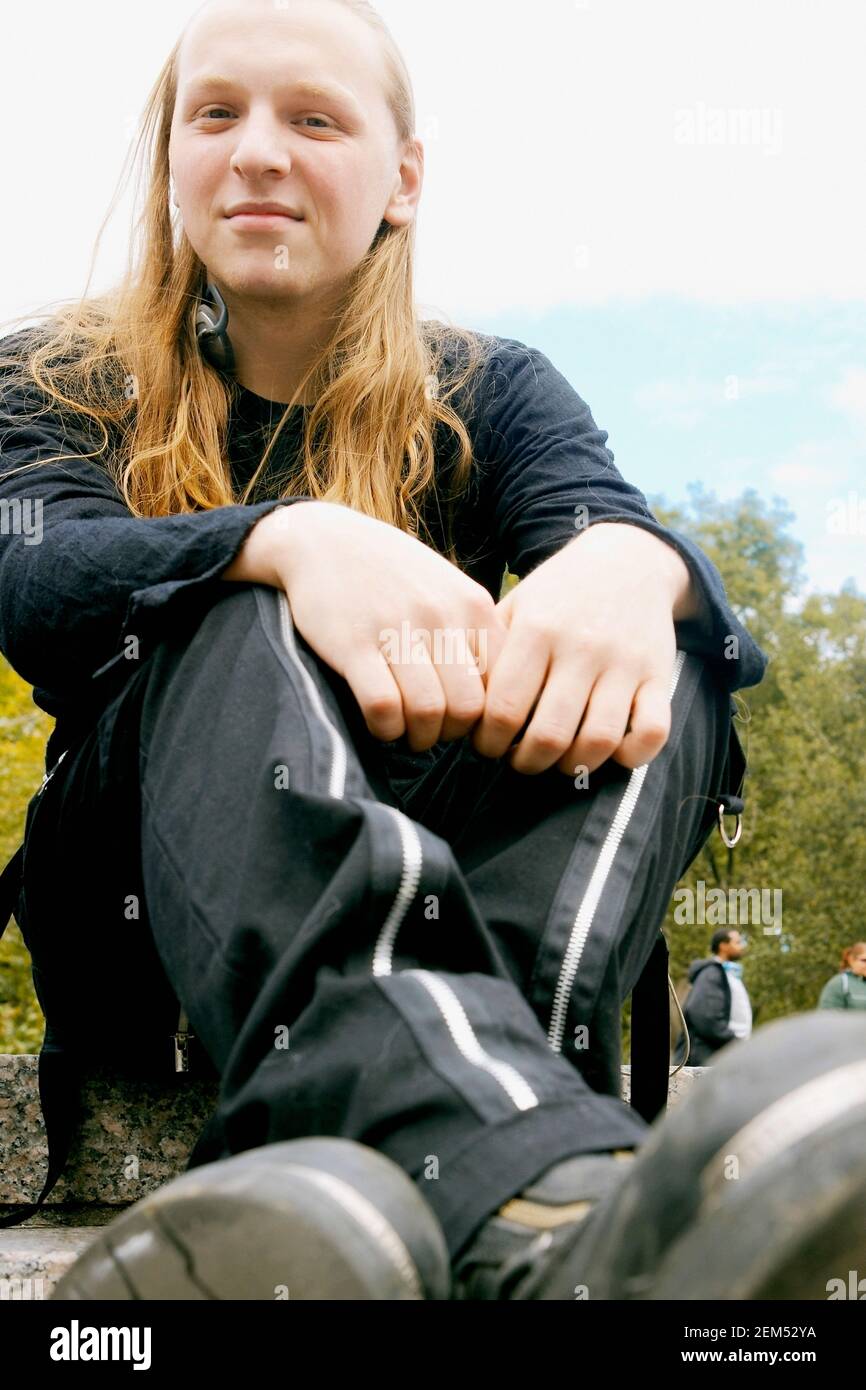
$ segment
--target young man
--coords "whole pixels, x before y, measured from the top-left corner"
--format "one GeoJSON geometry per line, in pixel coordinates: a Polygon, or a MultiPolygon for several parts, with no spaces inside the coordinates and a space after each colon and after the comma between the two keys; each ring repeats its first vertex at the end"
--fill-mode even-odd
{"type": "MultiPolygon", "coordinates": [[[[731,721],[731,691],[760,681],[766,660],[729,606],[719,574],[698,547],[660,526],[618,470],[586,405],[544,354],[513,340],[491,340],[475,403],[462,395],[449,422],[444,399],[462,344],[431,383],[428,341],[410,312],[413,222],[423,167],[402,60],[373,10],[356,0],[243,5],[227,0],[199,14],[167,64],[149,106],[156,152],[142,269],[73,325],[99,367],[127,367],[130,410],[109,397],[118,372],[67,381],[67,401],[109,392],[97,414],[113,437],[106,470],[86,422],[57,411],[31,419],[22,393],[5,396],[3,496],[45,507],[42,540],[4,534],[0,562],[0,647],[56,720],[46,783],[30,805],[18,911],[51,1035],[43,1061],[64,1049],[110,1061],[172,1036],[178,1000],[220,1081],[219,1104],[183,1175],[106,1228],[61,1286],[61,1297],[388,1297],[499,1299],[643,1296],[663,1283],[665,1257],[706,1218],[704,1180],[715,1156],[804,1077],[822,1089],[863,1040],[852,1019],[822,1019],[829,1046],[779,1068],[777,1033],[751,1054],[750,1085],[719,1099],[711,1126],[673,1116],[659,1153],[644,1117],[619,1099],[620,1006],[649,968],[667,998],[659,926],[675,883],[739,790],[744,766],[731,721]],[[463,466],[440,424],[473,447],[448,557],[438,492],[463,466]],[[220,319],[193,326],[207,281],[220,319]],[[522,581],[500,601],[505,565],[522,581]],[[169,222],[170,179],[183,227],[169,222]],[[293,403],[276,448],[273,422],[293,403]]],[[[815,1185],[807,1132],[734,1192],[713,1187],[745,1214],[786,1161],[815,1185]]],[[[775,1275],[791,1267],[780,1245],[775,1275]]]]}
{"type": "MultiPolygon", "coordinates": [[[[718,929],[712,938],[710,958],[692,961],[688,974],[691,987],[683,1009],[690,1038],[689,1065],[706,1066],[718,1051],[731,1041],[750,1037],[752,1030],[752,1007],[742,976],[741,958],[747,948],[738,929],[718,929]]],[[[683,1033],[678,1044],[675,1061],[682,1061],[685,1049],[685,1037],[683,1033]]]]}

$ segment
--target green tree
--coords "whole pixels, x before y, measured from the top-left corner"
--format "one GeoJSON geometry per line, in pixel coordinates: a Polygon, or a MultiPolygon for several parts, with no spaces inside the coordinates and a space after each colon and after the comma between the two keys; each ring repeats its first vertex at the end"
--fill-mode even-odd
{"type": "MultiPolygon", "coordinates": [[[[712,558],[724,576],[732,606],[771,658],[763,684],[739,696],[738,726],[748,759],[743,836],[735,851],[728,851],[716,831],[679,886],[695,889],[700,878],[708,887],[781,890],[781,934],[765,934],[765,923],[736,924],[750,939],[743,972],[760,1021],[815,1007],[823,983],[837,970],[840,947],[864,936],[862,890],[866,868],[866,598],[850,585],[835,595],[812,596],[796,604],[801,586],[801,549],[785,531],[791,517],[782,503],[766,506],[753,491],[724,504],[701,488],[692,488],[686,508],[654,506],[664,523],[692,536],[712,558]]],[[[707,954],[715,924],[687,925],[675,921],[673,901],[665,921],[674,981],[683,981],[690,959],[707,954]]]]}
{"type": "MultiPolygon", "coordinates": [[[[40,785],[44,772],[45,745],[55,722],[33,704],[30,686],[20,679],[4,659],[0,656],[0,869],[6,863],[21,842],[28,802],[40,785]]],[[[44,1021],[33,987],[29,956],[17,925],[13,919],[0,943],[0,1052],[36,1052],[41,1045],[44,1021]]]]}

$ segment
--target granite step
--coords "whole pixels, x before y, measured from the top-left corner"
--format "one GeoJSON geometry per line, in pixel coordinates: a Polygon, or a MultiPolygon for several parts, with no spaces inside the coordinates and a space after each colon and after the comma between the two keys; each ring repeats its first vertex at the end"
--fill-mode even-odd
{"type": "MultiPolygon", "coordinates": [[[[100,1231],[104,1223],[77,1226],[38,1225],[27,1223],[19,1227],[0,1231],[0,1301],[31,1301],[49,1298],[57,1282],[100,1231]]],[[[118,1209],[112,1208],[112,1220],[118,1209]]]]}
{"type": "MultiPolygon", "coordinates": [[[[118,1077],[106,1069],[96,1069],[84,1079],[81,1123],[66,1170],[40,1211],[20,1226],[0,1230],[0,1300],[48,1298],[58,1280],[103,1226],[114,1219],[122,1210],[183,1172],[194,1144],[217,1102],[218,1083],[181,1074],[153,1082],[118,1077]]],[[[47,1162],[47,1148],[39,1098],[37,1055],[0,1055],[0,1216],[32,1203],[42,1188],[47,1162]]],[[[678,1104],[703,1070],[684,1068],[671,1079],[668,1105],[678,1104]]],[[[623,1067],[623,1099],[630,1098],[630,1067],[623,1067]]]]}

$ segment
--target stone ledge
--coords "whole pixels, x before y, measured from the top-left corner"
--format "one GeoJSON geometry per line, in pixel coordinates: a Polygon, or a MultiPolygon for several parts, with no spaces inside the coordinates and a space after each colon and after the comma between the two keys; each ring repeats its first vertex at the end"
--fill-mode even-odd
{"type": "MultiPolygon", "coordinates": [[[[88,1074],[83,1091],[83,1120],[65,1172],[46,1201],[43,1211],[80,1204],[117,1208],[131,1204],[183,1172],[190,1153],[218,1100],[218,1082],[180,1075],[162,1080],[135,1080],[119,1077],[105,1069],[88,1074]]],[[[33,1202],[41,1191],[47,1164],[47,1147],[38,1091],[38,1056],[0,1054],[0,1207],[10,1208],[33,1202]]],[[[702,1070],[685,1068],[672,1078],[668,1105],[679,1103],[702,1070]]],[[[623,1099],[628,1100],[630,1092],[630,1067],[623,1067],[623,1099]]]]}
{"type": "MultiPolygon", "coordinates": [[[[668,1092],[668,1109],[677,1104],[690,1092],[693,1083],[708,1069],[702,1067],[685,1067],[670,1077],[668,1092]]],[[[631,1066],[622,1066],[622,1098],[627,1102],[630,1098],[631,1066]]]]}
{"type": "MultiPolygon", "coordinates": [[[[218,1083],[212,1080],[194,1080],[185,1073],[163,1080],[130,1080],[101,1069],[86,1076],[82,1097],[82,1124],[73,1144],[67,1168],[43,1206],[48,1207],[82,1202],[121,1207],[133,1203],[183,1171],[192,1148],[217,1101],[218,1083]]],[[[47,1166],[47,1146],[38,1090],[38,1056],[0,1054],[0,1205],[22,1205],[34,1201],[41,1190],[47,1166]]]]}
{"type": "Polygon", "coordinates": [[[28,1226],[0,1231],[0,1300],[17,1301],[37,1301],[49,1298],[57,1282],[99,1232],[99,1226],[81,1226],[62,1229],[28,1226]]]}

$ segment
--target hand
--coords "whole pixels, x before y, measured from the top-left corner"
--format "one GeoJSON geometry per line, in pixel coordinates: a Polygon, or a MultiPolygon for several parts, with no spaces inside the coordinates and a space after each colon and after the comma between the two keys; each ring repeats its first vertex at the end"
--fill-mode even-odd
{"type": "Polygon", "coordinates": [[[674,621],[691,615],[697,603],[689,572],[676,550],[641,528],[621,523],[598,523],[571,542],[520,582],[497,606],[509,634],[488,674],[484,715],[471,735],[474,748],[492,759],[507,753],[531,712],[531,721],[518,747],[508,755],[511,766],[522,773],[540,773],[554,765],[573,778],[581,767],[591,773],[610,757],[629,769],[650,762],[662,750],[670,734],[670,685],[676,654],[674,621]]]}
{"type": "Polygon", "coordinates": [[[406,734],[412,751],[423,751],[441,740],[460,738],[469,732],[484,711],[486,671],[505,641],[505,629],[491,594],[431,548],[401,530],[338,504],[305,500],[270,514],[255,529],[266,527],[246,561],[231,573],[248,578],[251,571],[287,592],[296,629],[324,661],[348,681],[372,735],[386,742],[406,734]]]}

